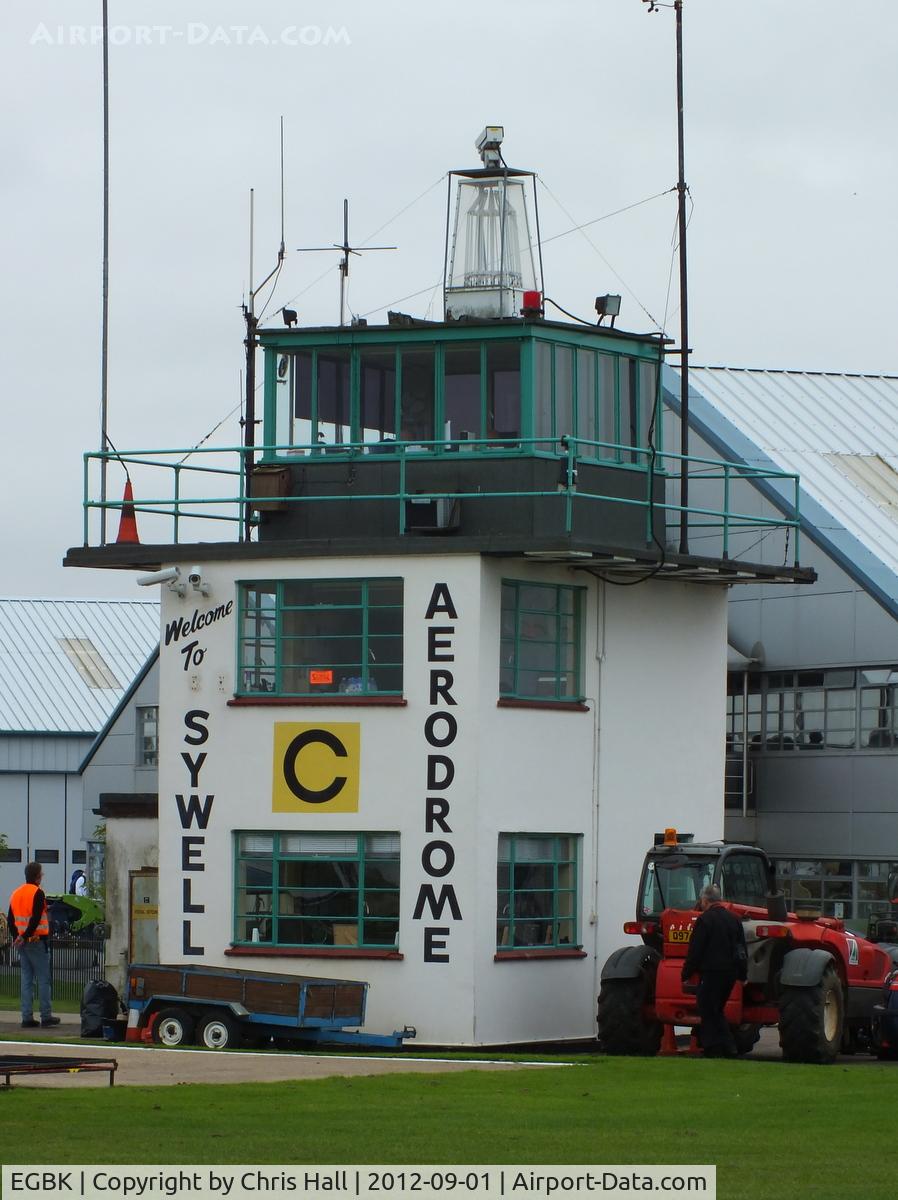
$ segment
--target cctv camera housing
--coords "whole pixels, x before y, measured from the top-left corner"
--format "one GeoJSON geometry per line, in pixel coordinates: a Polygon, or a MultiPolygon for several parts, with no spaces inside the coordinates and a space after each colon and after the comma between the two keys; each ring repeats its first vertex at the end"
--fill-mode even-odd
{"type": "Polygon", "coordinates": [[[171,567],[143,575],[138,577],[137,582],[139,586],[151,586],[157,584],[176,584],[180,577],[180,569],[177,567],[171,567]]]}
{"type": "Polygon", "coordinates": [[[199,566],[192,566],[188,574],[188,581],[193,585],[199,584],[202,580],[202,573],[199,566]]]}

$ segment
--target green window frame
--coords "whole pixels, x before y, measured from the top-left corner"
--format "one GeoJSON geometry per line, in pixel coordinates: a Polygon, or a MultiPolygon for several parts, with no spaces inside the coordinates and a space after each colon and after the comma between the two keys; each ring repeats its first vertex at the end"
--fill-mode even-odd
{"type": "MultiPolygon", "coordinates": [[[[651,429],[656,452],[661,449],[661,426],[656,415],[660,408],[658,389],[658,365],[656,361],[623,354],[611,354],[590,348],[535,339],[534,437],[546,438],[534,447],[539,451],[557,453],[557,442],[566,434],[575,436],[578,458],[612,463],[647,470],[650,462],[649,433],[651,429]]],[[[655,469],[659,472],[663,464],[656,462],[655,469]]]]}
{"type": "Polygon", "coordinates": [[[397,439],[415,453],[441,454],[460,450],[487,455],[496,449],[521,451],[516,439],[526,436],[528,398],[522,339],[507,338],[484,340],[420,341],[401,343],[367,343],[355,347],[337,346],[304,347],[287,351],[270,351],[266,369],[276,443],[285,455],[284,447],[304,445],[303,454],[342,453],[344,442],[365,442],[367,453],[383,453],[397,439]],[[457,396],[447,412],[447,365],[456,366],[458,353],[466,353],[480,365],[470,375],[468,403],[457,396]],[[454,415],[459,428],[447,431],[447,421],[454,415]]]}
{"type": "Polygon", "coordinates": [[[582,701],[581,664],[582,621],[585,589],[577,586],[504,580],[501,585],[499,696],[526,700],[567,703],[582,701]]]}
{"type": "Polygon", "coordinates": [[[237,696],[271,695],[299,697],[401,695],[403,686],[403,581],[398,577],[362,579],[312,579],[249,581],[238,583],[239,614],[237,696]]]}
{"type": "MultiPolygon", "coordinates": [[[[265,432],[267,461],[319,454],[357,454],[362,442],[364,454],[395,452],[394,441],[404,442],[410,452],[442,455],[462,450],[482,456],[500,452],[558,455],[560,438],[570,434],[578,441],[577,458],[646,470],[650,466],[649,431],[653,424],[655,449],[662,449],[658,359],[629,348],[616,352],[586,344],[575,335],[511,336],[512,330],[493,337],[466,337],[459,328],[446,337],[414,338],[395,342],[370,340],[265,347],[265,432]]],[[[664,464],[656,461],[653,469],[660,473],[664,464]]]]}
{"type": "Polygon", "coordinates": [[[559,949],[580,949],[578,924],[579,866],[581,835],[568,834],[500,833],[498,839],[497,866],[497,953],[524,948],[559,949]]]}
{"type": "Polygon", "coordinates": [[[235,831],[234,835],[234,944],[337,949],[351,947],[395,950],[399,942],[400,835],[396,832],[235,831]]]}

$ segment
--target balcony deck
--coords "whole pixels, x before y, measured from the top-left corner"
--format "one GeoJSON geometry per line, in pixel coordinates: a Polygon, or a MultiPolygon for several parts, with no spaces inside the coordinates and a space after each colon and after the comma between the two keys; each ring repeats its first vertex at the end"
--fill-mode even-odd
{"type": "Polygon", "coordinates": [[[84,545],[67,551],[66,566],[147,569],[204,556],[208,560],[354,555],[366,556],[449,553],[476,553],[568,561],[614,579],[652,575],[713,582],[813,582],[814,572],[801,567],[797,477],[708,459],[690,458],[689,532],[702,553],[678,553],[681,508],[677,500],[681,456],[567,438],[555,440],[517,439],[512,444],[374,443],[255,448],[263,456],[246,479],[247,452],[243,447],[132,451],[116,455],[84,455],[84,545]],[[105,458],[131,478],[140,543],[112,541],[125,500],[99,500],[99,463],[105,458]],[[752,483],[762,478],[783,496],[783,513],[760,513],[752,483]],[[747,557],[760,541],[766,548],[762,557],[747,557]]]}

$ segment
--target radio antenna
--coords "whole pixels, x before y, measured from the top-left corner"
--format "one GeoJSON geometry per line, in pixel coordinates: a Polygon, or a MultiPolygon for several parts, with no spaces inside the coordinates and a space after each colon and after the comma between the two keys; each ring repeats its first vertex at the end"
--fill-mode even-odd
{"type": "Polygon", "coordinates": [[[103,0],[102,7],[103,148],[103,216],[101,344],[101,404],[100,421],[101,431],[100,448],[102,455],[100,462],[100,545],[106,545],[107,453],[109,448],[108,429],[108,321],[109,299],[109,64],[108,5],[107,0],[103,0]]]}
{"type": "Polygon", "coordinates": [[[339,244],[335,243],[325,247],[299,247],[297,252],[328,252],[335,249],[341,252],[341,258],[338,267],[340,278],[340,292],[339,323],[341,327],[345,325],[345,299],[346,285],[349,273],[350,255],[360,255],[369,251],[397,250],[397,246],[351,246],[349,239],[349,202],[344,197],[343,206],[343,241],[339,244]]]}
{"type": "Polygon", "coordinates": [[[255,429],[255,354],[257,343],[258,318],[255,311],[255,298],[261,290],[281,269],[285,256],[284,213],[284,119],[281,115],[280,127],[281,238],[275,265],[258,286],[253,286],[254,260],[254,191],[250,188],[249,280],[247,301],[243,307],[246,330],[245,342],[246,358],[245,401],[243,422],[244,428],[243,444],[244,448],[244,480],[243,484],[244,510],[243,534],[245,542],[251,540],[252,516],[249,500],[252,494],[252,478],[254,467],[255,429]]]}

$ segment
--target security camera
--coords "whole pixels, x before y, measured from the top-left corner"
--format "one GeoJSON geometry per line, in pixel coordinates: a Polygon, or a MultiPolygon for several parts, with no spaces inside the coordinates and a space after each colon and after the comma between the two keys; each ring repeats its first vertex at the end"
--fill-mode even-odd
{"type": "Polygon", "coordinates": [[[195,591],[198,591],[201,595],[205,597],[209,595],[209,585],[203,579],[201,568],[198,566],[192,566],[188,574],[188,581],[195,591]]]}
{"type": "Polygon", "coordinates": [[[186,594],[186,585],[181,582],[181,573],[179,567],[172,567],[137,577],[137,583],[141,586],[150,586],[158,584],[165,584],[178,595],[182,597],[186,594]]]}

